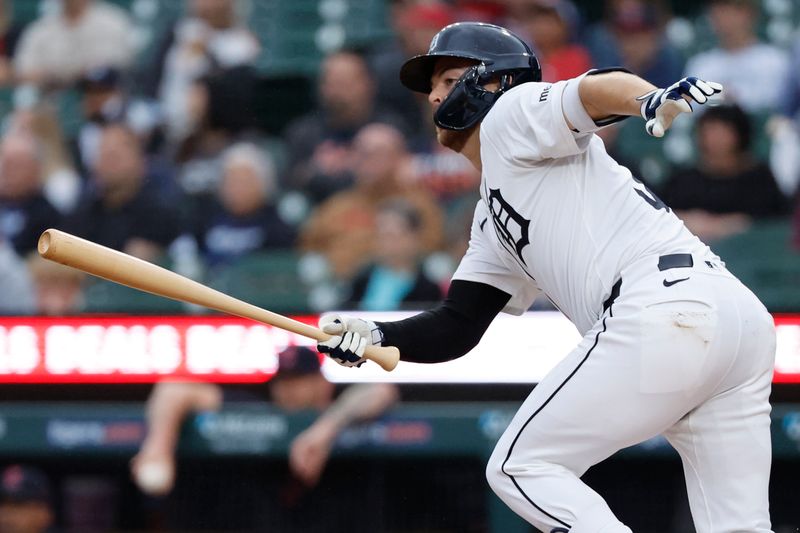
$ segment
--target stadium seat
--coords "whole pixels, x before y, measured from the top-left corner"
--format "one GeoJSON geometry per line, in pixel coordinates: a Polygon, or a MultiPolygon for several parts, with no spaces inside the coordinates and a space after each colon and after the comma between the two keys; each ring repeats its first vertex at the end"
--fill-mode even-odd
{"type": "Polygon", "coordinates": [[[59,120],[63,131],[66,137],[71,137],[76,136],[84,120],[82,112],[81,101],[81,93],[77,90],[64,90],[54,95],[56,105],[59,112],[59,120]]]}
{"type": "Polygon", "coordinates": [[[34,0],[14,0],[11,4],[12,8],[14,21],[24,25],[29,23],[39,17],[40,1],[34,0]]]}
{"type": "Polygon", "coordinates": [[[767,132],[767,124],[773,113],[765,112],[758,113],[750,113],[750,120],[753,134],[752,139],[752,151],[757,158],[763,160],[768,160],[770,148],[770,138],[767,132]]]}
{"type": "Polygon", "coordinates": [[[13,110],[13,97],[14,89],[10,87],[2,87],[0,90],[0,120],[4,120],[13,110]]]}
{"type": "Polygon", "coordinates": [[[643,127],[643,121],[637,118],[622,121],[619,127],[619,136],[616,142],[619,155],[626,161],[638,162],[642,178],[651,186],[659,186],[670,173],[671,165],[664,152],[664,140],[647,135],[643,127]]]}
{"type": "Polygon", "coordinates": [[[321,2],[317,0],[297,0],[290,2],[275,0],[265,0],[253,3],[249,21],[252,29],[260,39],[264,49],[258,66],[265,72],[272,74],[315,76],[320,61],[325,54],[341,47],[363,47],[385,38],[391,33],[386,23],[385,0],[370,0],[331,2],[321,2]]]}
{"type": "Polygon", "coordinates": [[[255,254],[244,257],[232,265],[220,269],[209,276],[208,284],[220,291],[258,306],[280,313],[304,313],[309,311],[308,290],[300,278],[298,266],[298,255],[292,251],[275,251],[255,254]]]}
{"type": "Polygon", "coordinates": [[[800,306],[800,254],[791,248],[791,225],[788,220],[757,222],[747,232],[732,236],[717,243],[712,246],[713,251],[721,256],[729,269],[756,293],[771,312],[796,311],[800,306]]]}

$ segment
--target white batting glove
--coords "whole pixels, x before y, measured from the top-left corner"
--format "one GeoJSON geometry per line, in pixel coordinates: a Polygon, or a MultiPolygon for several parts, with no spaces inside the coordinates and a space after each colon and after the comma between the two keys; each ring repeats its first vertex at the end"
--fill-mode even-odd
{"type": "Polygon", "coordinates": [[[701,105],[706,103],[710,96],[722,92],[723,88],[721,84],[702,80],[695,77],[686,77],[664,89],[655,89],[635,99],[642,102],[641,115],[646,121],[646,132],[652,136],[661,137],[671,125],[676,116],[682,113],[692,113],[692,106],[686,97],[701,105]]]}
{"type": "Polygon", "coordinates": [[[318,343],[317,348],[320,353],[324,353],[341,365],[349,367],[362,365],[366,360],[363,356],[365,350],[368,345],[380,345],[383,339],[383,334],[375,323],[371,321],[350,317],[335,313],[321,315],[318,326],[326,333],[333,336],[329,339],[318,343]]]}

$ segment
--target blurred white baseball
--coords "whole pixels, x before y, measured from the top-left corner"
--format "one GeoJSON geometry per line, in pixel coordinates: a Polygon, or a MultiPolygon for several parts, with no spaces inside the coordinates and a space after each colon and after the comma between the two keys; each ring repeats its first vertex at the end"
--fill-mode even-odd
{"type": "Polygon", "coordinates": [[[168,463],[159,461],[146,462],[136,469],[135,481],[139,488],[148,495],[158,496],[168,493],[172,487],[172,480],[173,476],[171,467],[168,463]]]}

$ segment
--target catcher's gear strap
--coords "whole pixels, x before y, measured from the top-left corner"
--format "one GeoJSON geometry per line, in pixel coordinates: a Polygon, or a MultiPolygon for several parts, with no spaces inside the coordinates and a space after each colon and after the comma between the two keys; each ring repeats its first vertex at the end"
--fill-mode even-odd
{"type": "Polygon", "coordinates": [[[496,315],[505,307],[511,296],[495,287],[483,283],[460,280],[454,280],[451,284],[445,300],[437,307],[400,321],[388,322],[376,322],[384,336],[383,344],[398,347],[402,360],[421,363],[437,363],[457,358],[467,353],[477,344],[496,315]]]}
{"type": "Polygon", "coordinates": [[[570,81],[566,86],[563,92],[562,101],[562,106],[564,114],[567,119],[577,133],[588,133],[596,131],[604,127],[623,120],[629,117],[622,115],[614,115],[597,120],[592,119],[587,112],[583,103],[579,95],[579,89],[580,81],[586,76],[591,76],[611,72],[622,72],[631,73],[627,69],[619,67],[614,68],[594,69],[570,81]]]}

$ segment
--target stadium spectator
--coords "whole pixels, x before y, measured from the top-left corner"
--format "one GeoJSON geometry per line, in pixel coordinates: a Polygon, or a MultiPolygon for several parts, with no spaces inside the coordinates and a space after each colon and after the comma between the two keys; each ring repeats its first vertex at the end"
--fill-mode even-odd
{"type": "Polygon", "coordinates": [[[223,171],[216,200],[210,208],[198,213],[198,240],[207,264],[212,267],[228,264],[250,253],[272,249],[290,249],[294,244],[296,231],[282,220],[275,205],[276,185],[277,181],[274,163],[265,153],[253,144],[237,143],[225,152],[223,158],[223,171]]]}
{"type": "Polygon", "coordinates": [[[83,288],[85,276],[82,272],[42,258],[37,254],[31,254],[27,260],[27,266],[30,277],[33,283],[33,293],[35,301],[35,312],[40,315],[57,316],[62,316],[75,314],[83,308],[84,300],[83,288]]]}
{"type": "Polygon", "coordinates": [[[384,124],[369,124],[358,133],[353,143],[353,163],[352,168],[356,181],[352,189],[340,191],[318,206],[301,230],[300,244],[303,251],[321,253],[329,262],[334,276],[341,281],[349,280],[366,264],[373,250],[377,204],[393,198],[403,198],[412,203],[419,212],[422,220],[421,229],[422,250],[427,253],[439,247],[442,237],[442,213],[432,196],[418,187],[410,186],[401,180],[402,170],[407,161],[408,156],[403,137],[399,130],[384,124]]]}
{"type": "Polygon", "coordinates": [[[800,151],[796,150],[800,142],[800,36],[794,40],[791,50],[789,75],[785,86],[780,110],[783,116],[777,115],[771,117],[767,124],[767,129],[770,139],[770,165],[782,190],[787,196],[792,197],[798,192],[800,183],[800,151]]]}
{"type": "Polygon", "coordinates": [[[371,122],[383,122],[396,125],[401,124],[401,120],[377,107],[375,99],[376,85],[363,55],[350,51],[340,51],[325,58],[320,69],[318,85],[319,108],[289,123],[285,135],[289,157],[288,187],[305,193],[313,203],[318,203],[337,191],[351,187],[353,180],[350,165],[352,142],[359,129],[371,122]]]}
{"type": "MultiPolygon", "coordinates": [[[[273,404],[279,409],[288,413],[313,410],[319,413],[315,421],[291,442],[289,456],[289,466],[294,475],[306,485],[313,486],[318,483],[326,465],[331,450],[339,433],[352,424],[380,416],[398,400],[398,391],[394,386],[386,384],[355,385],[346,389],[334,400],[335,386],[323,376],[320,366],[320,355],[307,347],[291,346],[278,353],[277,373],[266,385],[273,404]]],[[[146,413],[148,428],[147,435],[131,465],[132,478],[144,492],[155,496],[169,494],[175,483],[175,457],[181,426],[186,418],[199,411],[217,411],[238,401],[258,401],[264,399],[260,393],[215,384],[163,381],[155,386],[147,403],[146,413]],[[163,483],[149,484],[147,470],[164,472],[163,483]]]]}
{"type": "Polygon", "coordinates": [[[800,120],[799,111],[800,113],[800,35],[794,41],[791,48],[789,74],[784,91],[784,97],[780,111],[788,117],[800,120]]]}
{"type": "Polygon", "coordinates": [[[15,54],[19,38],[22,32],[22,27],[14,21],[13,6],[12,0],[0,0],[0,86],[10,85],[14,80],[12,61],[15,54]]]}
{"type": "Polygon", "coordinates": [[[33,282],[24,262],[7,242],[0,235],[0,315],[31,314],[35,312],[35,303],[33,282]]]}
{"type": "Polygon", "coordinates": [[[497,24],[502,24],[507,14],[511,2],[508,0],[455,0],[452,2],[457,12],[457,19],[461,21],[476,21],[497,24]]]}
{"type": "Polygon", "coordinates": [[[370,56],[370,66],[374,74],[377,87],[377,105],[395,113],[405,120],[409,134],[413,137],[429,138],[432,134],[430,110],[426,100],[416,93],[405,90],[399,82],[397,73],[407,58],[426,53],[432,38],[442,27],[456,21],[456,13],[450,5],[436,1],[423,3],[413,2],[394,2],[390,12],[390,22],[396,38],[376,49],[370,56]]]}
{"type": "Polygon", "coordinates": [[[258,83],[253,70],[248,67],[237,67],[196,80],[191,86],[188,104],[188,119],[191,129],[187,136],[173,150],[175,162],[179,166],[178,183],[183,191],[191,195],[215,194],[221,174],[222,153],[236,140],[259,139],[253,105],[258,83]]]}
{"type": "Polygon", "coordinates": [[[7,533],[47,533],[54,524],[55,516],[51,484],[46,474],[38,468],[27,465],[14,464],[6,467],[0,474],[0,532],[7,533]]]}
{"type": "Polygon", "coordinates": [[[423,271],[421,263],[421,230],[422,220],[413,205],[406,201],[398,199],[385,202],[379,205],[375,219],[374,256],[372,263],[363,271],[356,276],[351,285],[351,293],[344,306],[350,309],[359,309],[371,311],[385,311],[401,309],[420,309],[441,299],[442,291],[423,271]]]}
{"type": "Polygon", "coordinates": [[[587,41],[595,67],[603,68],[623,66],[659,87],[669,86],[682,77],[683,59],[679,51],[670,44],[664,33],[664,21],[666,17],[660,3],[646,0],[607,0],[605,8],[605,20],[588,30],[587,41]]]}
{"type": "Polygon", "coordinates": [[[106,123],[124,121],[127,104],[126,97],[121,82],[121,74],[119,70],[112,67],[101,66],[89,70],[82,76],[78,83],[78,87],[81,93],[81,109],[84,120],[78,132],[74,147],[78,155],[77,160],[84,171],[93,167],[97,152],[102,129],[106,123]]]}
{"type": "Polygon", "coordinates": [[[480,181],[480,175],[470,163],[462,156],[439,145],[434,136],[430,136],[426,145],[419,144],[402,170],[402,181],[408,186],[425,190],[435,198],[448,217],[457,216],[463,210],[467,208],[471,213],[478,198],[477,188],[480,181]]]}
{"type": "Polygon", "coordinates": [[[755,29],[759,19],[759,6],[757,0],[711,0],[708,11],[713,30],[719,42],[719,47],[698,53],[687,61],[685,72],[689,75],[720,82],[725,88],[726,98],[737,103],[748,112],[775,112],[783,106],[784,88],[789,75],[790,62],[787,53],[774,45],[760,42],[755,29]]]}
{"type": "Polygon", "coordinates": [[[80,175],[76,172],[70,152],[63,135],[63,131],[56,110],[48,103],[42,102],[32,107],[19,109],[10,116],[9,131],[17,131],[34,136],[41,148],[41,168],[43,183],[43,194],[52,205],[62,214],[67,214],[73,211],[78,201],[83,185],[80,175]]]}
{"type": "Polygon", "coordinates": [[[173,198],[177,196],[179,191],[171,162],[159,153],[161,134],[158,114],[154,107],[130,95],[123,81],[123,73],[114,67],[101,66],[87,71],[78,83],[81,96],[82,123],[71,143],[73,152],[82,174],[89,174],[94,166],[103,129],[107,125],[113,123],[124,124],[137,134],[146,153],[147,174],[163,196],[173,198]]]}
{"type": "Polygon", "coordinates": [[[58,227],[62,218],[43,193],[42,158],[43,149],[32,135],[22,132],[11,132],[4,137],[0,146],[0,234],[11,244],[19,255],[23,256],[36,250],[38,239],[41,233],[49,227],[58,227]]]}
{"type": "Polygon", "coordinates": [[[396,112],[404,118],[411,128],[407,139],[409,147],[413,153],[405,170],[403,179],[411,186],[427,189],[448,212],[458,211],[465,196],[474,207],[475,190],[480,178],[479,174],[462,156],[444,148],[436,141],[429,104],[423,95],[406,90],[399,82],[397,72],[408,57],[426,53],[431,39],[441,28],[456,20],[457,12],[448,4],[437,2],[396,2],[390,13],[396,39],[376,51],[371,57],[371,65],[376,77],[378,88],[378,104],[396,112]]]}
{"type": "Polygon", "coordinates": [[[63,87],[77,81],[88,69],[102,65],[126,68],[131,64],[135,51],[133,40],[133,28],[127,13],[120,8],[103,0],[62,0],[54,5],[57,9],[46,12],[26,29],[21,36],[14,62],[16,77],[20,81],[46,87],[63,87]]]}
{"type": "Polygon", "coordinates": [[[724,105],[709,108],[698,120],[696,134],[698,153],[698,162],[696,166],[678,172],[668,179],[661,195],[664,202],[676,211],[689,229],[705,241],[712,241],[745,230],[754,219],[785,215],[788,211],[788,202],[779,189],[769,168],[764,162],[756,160],[751,152],[752,128],[748,115],[737,105],[724,105]]]}
{"type": "Polygon", "coordinates": [[[237,13],[234,0],[187,0],[187,16],[178,21],[164,44],[162,54],[163,60],[155,62],[155,67],[158,71],[158,97],[165,114],[167,136],[171,141],[177,142],[186,138],[193,130],[195,125],[191,123],[192,86],[196,80],[208,76],[224,76],[227,71],[254,64],[261,53],[261,46],[255,35],[247,28],[246,23],[237,13]]]}
{"type": "Polygon", "coordinates": [[[163,252],[181,233],[177,206],[169,203],[159,195],[158,190],[148,178],[145,157],[139,138],[132,130],[121,124],[110,124],[103,129],[88,191],[69,223],[74,232],[92,241],[128,253],[146,260],[156,260],[163,252]]]}
{"type": "Polygon", "coordinates": [[[590,55],[584,46],[574,41],[579,27],[579,14],[573,3],[568,0],[516,0],[509,3],[509,26],[513,30],[531,45],[536,53],[542,69],[542,81],[553,82],[577,77],[587,71],[592,65],[590,55]]]}
{"type": "Polygon", "coordinates": [[[770,117],[765,124],[765,128],[769,141],[769,165],[781,190],[786,197],[793,198],[800,190],[800,153],[797,149],[800,144],[800,115],[794,119],[777,114],[770,117]]]}

